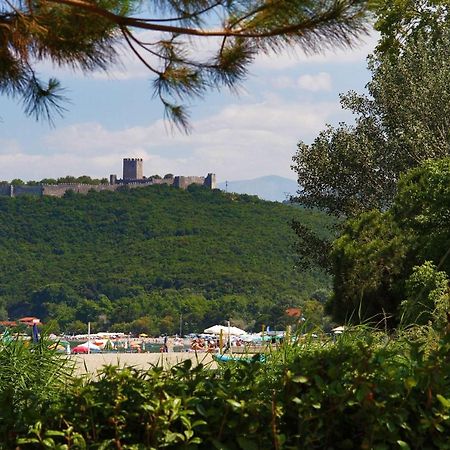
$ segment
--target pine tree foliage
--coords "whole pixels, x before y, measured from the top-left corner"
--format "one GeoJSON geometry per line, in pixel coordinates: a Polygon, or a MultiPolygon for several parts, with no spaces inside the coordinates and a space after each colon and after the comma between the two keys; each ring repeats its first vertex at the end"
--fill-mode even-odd
{"type": "Polygon", "coordinates": [[[117,44],[122,43],[143,63],[154,76],[154,93],[163,103],[167,115],[179,128],[188,129],[188,113],[184,104],[194,97],[201,97],[210,89],[222,86],[234,87],[246,77],[249,65],[259,53],[299,47],[307,53],[316,52],[331,46],[350,46],[360,33],[366,31],[368,13],[366,0],[247,0],[158,0],[146,3],[135,0],[0,0],[0,92],[22,101],[26,113],[37,118],[46,117],[51,119],[53,113],[63,113],[64,95],[58,82],[52,78],[47,82],[40,80],[35,69],[37,61],[48,60],[59,66],[67,66],[84,71],[106,70],[118,59],[117,44]],[[204,49],[214,47],[206,56],[204,49]]]}

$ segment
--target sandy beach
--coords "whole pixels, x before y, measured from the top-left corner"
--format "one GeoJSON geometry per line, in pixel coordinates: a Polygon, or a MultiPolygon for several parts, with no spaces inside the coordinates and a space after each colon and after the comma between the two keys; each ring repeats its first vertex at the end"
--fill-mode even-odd
{"type": "Polygon", "coordinates": [[[141,369],[147,369],[154,364],[168,368],[190,358],[194,366],[200,363],[208,365],[212,367],[215,365],[211,354],[207,353],[183,352],[170,352],[168,353],[107,353],[85,354],[73,355],[69,356],[76,362],[76,374],[81,375],[85,374],[94,375],[104,366],[109,365],[113,365],[121,367],[129,366],[141,369]]]}

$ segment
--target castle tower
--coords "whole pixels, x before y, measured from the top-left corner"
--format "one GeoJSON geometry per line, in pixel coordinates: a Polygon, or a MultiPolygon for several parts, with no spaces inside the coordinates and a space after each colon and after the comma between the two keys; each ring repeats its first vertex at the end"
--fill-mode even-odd
{"type": "Polygon", "coordinates": [[[217,185],[216,184],[216,175],[212,173],[208,173],[207,177],[205,178],[204,185],[205,186],[211,189],[216,189],[217,185]]]}
{"type": "Polygon", "coordinates": [[[130,180],[139,180],[143,179],[143,158],[123,158],[123,181],[130,180]]]}

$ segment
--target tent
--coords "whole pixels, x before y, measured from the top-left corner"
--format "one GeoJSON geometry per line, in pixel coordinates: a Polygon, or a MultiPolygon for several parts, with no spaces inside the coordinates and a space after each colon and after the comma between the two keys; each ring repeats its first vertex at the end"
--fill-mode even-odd
{"type": "Polygon", "coordinates": [[[219,335],[223,332],[223,335],[228,335],[228,334],[236,336],[246,335],[248,333],[247,332],[239,328],[230,326],[215,325],[213,326],[208,328],[204,330],[205,335],[206,334],[210,334],[219,335]]]}

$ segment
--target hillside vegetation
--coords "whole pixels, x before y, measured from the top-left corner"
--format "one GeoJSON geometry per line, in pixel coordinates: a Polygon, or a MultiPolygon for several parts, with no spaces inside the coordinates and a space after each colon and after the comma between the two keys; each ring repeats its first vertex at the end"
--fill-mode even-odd
{"type": "Polygon", "coordinates": [[[0,300],[3,304],[2,315],[16,318],[21,315],[35,314],[62,331],[79,331],[89,321],[98,323],[98,329],[124,328],[125,324],[137,332],[176,332],[181,324],[184,332],[196,331],[204,325],[231,317],[242,325],[279,325],[286,305],[300,305],[329,281],[319,273],[301,274],[295,271],[294,236],[289,223],[295,218],[318,230],[325,219],[321,214],[263,201],[251,196],[225,193],[192,186],[187,191],[161,186],[113,192],[92,192],[85,196],[69,193],[63,198],[0,198],[0,300]]]}

